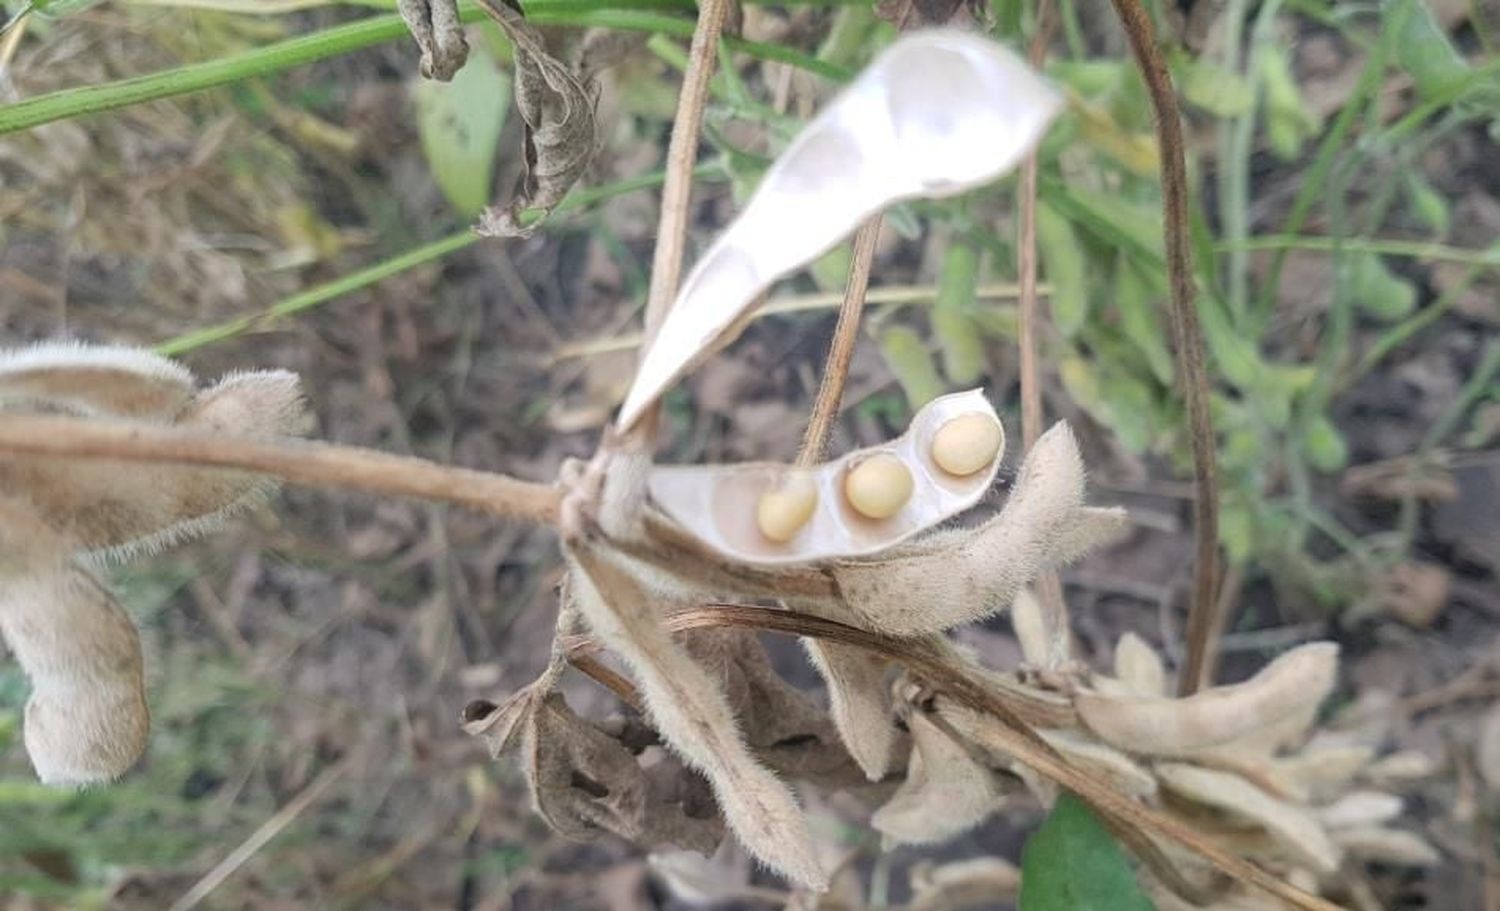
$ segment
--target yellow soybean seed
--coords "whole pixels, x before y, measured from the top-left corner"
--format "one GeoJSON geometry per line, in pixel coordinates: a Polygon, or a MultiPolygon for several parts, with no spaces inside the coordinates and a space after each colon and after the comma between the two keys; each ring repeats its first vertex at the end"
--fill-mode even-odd
{"type": "Polygon", "coordinates": [[[757,505],[757,525],[763,536],[776,543],[784,543],[792,539],[811,518],[816,508],[818,497],[817,489],[812,479],[805,476],[795,476],[788,479],[779,487],[762,494],[757,505]]]}
{"type": "Polygon", "coordinates": [[[863,460],[845,476],[844,493],[851,507],[863,516],[873,519],[886,519],[896,514],[912,496],[914,482],[910,469],[896,456],[884,452],[863,460]]]}
{"type": "Polygon", "coordinates": [[[949,474],[960,477],[971,475],[985,468],[995,459],[1002,442],[1002,431],[998,422],[988,415],[976,412],[959,416],[943,424],[933,436],[931,447],[932,458],[941,469],[949,474]]]}

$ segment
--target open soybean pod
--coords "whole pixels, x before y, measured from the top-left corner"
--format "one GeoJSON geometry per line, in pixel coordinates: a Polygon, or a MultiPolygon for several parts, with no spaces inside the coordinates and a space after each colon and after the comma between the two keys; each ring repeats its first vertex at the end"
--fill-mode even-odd
{"type": "Polygon", "coordinates": [[[774,463],[701,466],[665,466],[653,468],[647,481],[651,498],[667,515],[713,549],[744,563],[781,564],[876,554],[975,505],[991,485],[1004,451],[1004,435],[998,416],[979,390],[938,397],[917,413],[905,435],[884,444],[852,452],[830,462],[804,468],[774,463]]]}
{"type": "Polygon", "coordinates": [[[617,422],[622,431],[633,425],[670,385],[715,348],[764,290],[780,277],[817,257],[874,213],[902,199],[948,197],[985,184],[1013,168],[1036,143],[1061,107],[1061,97],[1016,54],[982,37],[957,31],[935,30],[905,35],[885,50],[804,129],[770,169],[740,215],[702,257],[688,277],[644,358],[617,422]]]}

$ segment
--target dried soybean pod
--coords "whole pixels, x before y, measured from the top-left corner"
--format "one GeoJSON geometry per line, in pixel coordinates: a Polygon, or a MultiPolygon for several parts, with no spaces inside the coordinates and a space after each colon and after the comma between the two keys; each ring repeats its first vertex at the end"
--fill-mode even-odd
{"type": "Polygon", "coordinates": [[[31,695],[25,710],[24,743],[39,778],[46,784],[76,786],[111,780],[126,772],[144,752],[149,731],[149,715],[145,699],[142,652],[136,628],[108,590],[71,556],[71,543],[46,526],[30,507],[17,500],[0,497],[0,633],[31,680],[31,695]]]}
{"type": "Polygon", "coordinates": [[[1115,675],[1130,687],[1138,696],[1161,697],[1166,695],[1166,673],[1160,655],[1139,636],[1132,632],[1126,632],[1117,642],[1114,659],[1115,675]]]}
{"type": "Polygon", "coordinates": [[[0,409],[16,407],[31,409],[54,409],[84,416],[110,416],[156,421],[170,421],[187,403],[196,388],[191,372],[177,363],[144,350],[126,347],[58,343],[0,352],[0,409]]]}
{"type": "Polygon", "coordinates": [[[1278,729],[1288,720],[1308,719],[1331,691],[1336,676],[1338,645],[1324,642],[1304,645],[1283,654],[1245,683],[1213,688],[1182,699],[1110,697],[1079,692],[1073,701],[1083,723],[1105,742],[1132,753],[1155,756],[1183,756],[1239,741],[1267,728],[1278,729]]]}
{"type": "Polygon", "coordinates": [[[641,365],[620,412],[618,428],[627,430],[675,381],[719,346],[760,294],[777,279],[822,253],[871,215],[901,199],[947,197],[985,184],[1017,165],[1061,108],[1061,97],[1017,55],[986,39],[952,30],[931,30],[904,35],[883,51],[803,129],[763,177],[746,207],[691,270],[641,365]]]}
{"type": "Polygon", "coordinates": [[[666,466],[650,468],[646,484],[652,500],[662,513],[703,544],[741,564],[781,565],[879,553],[979,503],[991,484],[1004,453],[997,447],[988,466],[960,478],[940,469],[931,453],[933,435],[954,418],[974,414],[998,424],[998,418],[980,391],[973,390],[937,398],[918,411],[906,432],[888,443],[852,452],[829,462],[804,468],[766,463],[712,466],[666,466]]]}
{"type": "Polygon", "coordinates": [[[1442,862],[1442,855],[1429,842],[1418,835],[1407,831],[1373,826],[1363,826],[1336,830],[1330,834],[1333,840],[1352,856],[1362,861],[1404,866],[1423,867],[1434,866],[1442,862]]]}
{"type": "Polygon", "coordinates": [[[1323,825],[1330,829],[1350,828],[1379,825],[1400,817],[1404,803],[1401,798],[1385,792],[1363,790],[1347,793],[1328,806],[1317,808],[1316,815],[1323,825]]]}
{"type": "Polygon", "coordinates": [[[1121,752],[1093,740],[1080,732],[1063,730],[1038,730],[1039,736],[1055,749],[1084,769],[1093,771],[1122,793],[1138,797],[1152,796],[1157,792],[1157,782],[1150,772],[1121,752]]]}
{"type": "Polygon", "coordinates": [[[1272,797],[1238,776],[1224,772],[1181,763],[1159,763],[1155,769],[1164,787],[1197,803],[1227,811],[1258,824],[1299,862],[1307,863],[1319,872],[1327,874],[1336,871],[1341,861],[1341,851],[1314,817],[1303,809],[1272,797]]]}
{"type": "Polygon", "coordinates": [[[964,747],[920,712],[913,712],[907,721],[912,732],[913,748],[906,779],[893,796],[871,817],[871,825],[884,835],[888,844],[927,844],[946,840],[976,826],[1000,807],[1004,793],[994,772],[975,761],[964,747]]]}

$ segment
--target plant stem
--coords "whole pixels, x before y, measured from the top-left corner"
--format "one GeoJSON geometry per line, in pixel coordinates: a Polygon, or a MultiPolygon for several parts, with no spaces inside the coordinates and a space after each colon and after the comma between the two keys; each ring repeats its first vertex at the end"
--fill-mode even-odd
{"type": "Polygon", "coordinates": [[[1188,211],[1188,181],[1181,121],[1177,98],[1155,36],[1150,16],[1141,0],[1112,0],[1129,40],[1151,97],[1161,153],[1166,263],[1169,276],[1172,322],[1179,381],[1184,387],[1193,454],[1195,493],[1195,585],[1187,627],[1186,660],[1179,679],[1179,692],[1185,696],[1199,689],[1207,646],[1206,637],[1215,625],[1213,616],[1217,606],[1217,545],[1218,499],[1215,462],[1215,441],[1209,404],[1210,392],[1204,361],[1203,340],[1196,310],[1188,211]]]}
{"type": "MultiPolygon", "coordinates": [[[[179,335],[156,346],[154,351],[165,356],[175,356],[252,331],[266,328],[276,320],[301,313],[415,267],[465,249],[481,239],[478,235],[466,230],[401,254],[313,288],[294,294],[259,312],[179,335]]],[[[553,211],[555,215],[584,208],[595,203],[660,184],[665,177],[661,171],[594,187],[573,190],[553,211]]],[[[723,175],[722,167],[716,163],[708,163],[695,170],[695,177],[706,178],[723,175]]],[[[540,209],[522,213],[522,225],[534,224],[541,219],[540,209]]]]}
{"type": "MultiPolygon", "coordinates": [[[[0,135],[62,120],[209,89],[342,55],[404,37],[408,30],[398,15],[379,15],[217,59],[107,83],[65,89],[0,107],[0,135]]],[[[691,20],[625,8],[580,8],[577,2],[533,0],[527,4],[527,18],[539,24],[594,26],[686,36],[694,31],[691,20]]],[[[838,82],[850,78],[849,70],[817,60],[790,47],[726,37],[727,47],[759,58],[791,64],[838,82]]],[[[474,22],[484,14],[476,7],[465,4],[459,12],[464,22],[474,22]]]]}
{"type": "MultiPolygon", "coordinates": [[[[644,333],[647,341],[641,350],[641,358],[650,356],[651,344],[665,319],[679,288],[685,251],[693,167],[700,139],[702,119],[715,66],[719,39],[727,13],[729,0],[703,0],[690,46],[688,63],[679,97],[669,144],[644,322],[644,333]]],[[[635,425],[648,448],[655,437],[657,409],[652,406],[635,425]]]]}
{"type": "Polygon", "coordinates": [[[822,379],[796,463],[800,466],[809,466],[822,458],[839,412],[864,308],[874,254],[883,219],[877,214],[860,227],[854,236],[852,257],[844,295],[828,354],[825,360],[822,379]]]}
{"type": "Polygon", "coordinates": [[[469,469],[368,449],[295,439],[258,439],[127,422],[11,414],[0,416],[0,454],[7,456],[102,459],[233,469],[267,475],[297,485],[350,490],[451,503],[494,515],[542,524],[555,523],[561,492],[552,485],[521,481],[501,474],[469,469]]]}

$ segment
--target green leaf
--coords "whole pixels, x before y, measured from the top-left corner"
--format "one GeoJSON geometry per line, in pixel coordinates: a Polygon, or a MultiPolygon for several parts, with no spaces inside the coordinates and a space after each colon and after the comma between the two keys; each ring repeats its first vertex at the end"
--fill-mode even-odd
{"type": "Polygon", "coordinates": [[[1288,47],[1275,45],[1264,47],[1259,54],[1259,76],[1265,99],[1265,111],[1267,135],[1271,146],[1276,155],[1284,160],[1294,159],[1300,152],[1306,140],[1317,134],[1321,126],[1319,117],[1307,107],[1298,89],[1290,64],[1288,47]]]}
{"type": "Polygon", "coordinates": [[[1413,216],[1431,231],[1435,237],[1440,239],[1447,236],[1451,221],[1450,208],[1447,201],[1415,168],[1406,174],[1405,189],[1413,216]]]}
{"type": "Polygon", "coordinates": [[[1028,839],[1023,852],[1019,911],[1155,911],[1154,906],[1141,889],[1123,852],[1087,805],[1071,793],[1063,792],[1040,829],[1028,839]]]}
{"type": "Polygon", "coordinates": [[[439,186],[456,209],[467,218],[477,216],[491,200],[491,187],[499,136],[511,103],[511,78],[480,45],[472,48],[467,63],[448,84],[425,79],[415,86],[414,98],[423,150],[439,186]]]}
{"type": "Polygon", "coordinates": [[[978,272],[979,256],[976,247],[960,241],[952,244],[946,252],[932,319],[933,330],[942,352],[944,372],[951,382],[958,385],[972,384],[982,376],[985,364],[982,340],[972,316],[978,272]]]}
{"type": "Polygon", "coordinates": [[[1384,321],[1395,321],[1408,315],[1416,308],[1417,292],[1412,283],[1390,271],[1380,256],[1373,253],[1362,252],[1349,254],[1345,262],[1342,279],[1350,283],[1350,292],[1354,301],[1370,315],[1384,321]]]}
{"type": "Polygon", "coordinates": [[[1087,272],[1083,250],[1070,222],[1044,199],[1038,199],[1036,211],[1037,246],[1047,280],[1051,286],[1050,305],[1053,322],[1065,336],[1071,337],[1082,327],[1088,316],[1088,297],[1087,272]]]}
{"type": "Polygon", "coordinates": [[[1159,306],[1163,299],[1140,272],[1140,267],[1127,257],[1122,256],[1117,259],[1114,287],[1114,297],[1123,333],[1145,359],[1154,377],[1164,385],[1171,386],[1174,376],[1174,366],[1172,356],[1166,342],[1168,335],[1159,318],[1159,306]]]}
{"type": "Polygon", "coordinates": [[[882,333],[880,339],[881,354],[905,393],[909,406],[914,410],[943,394],[946,388],[920,336],[909,328],[902,326],[892,326],[882,333]]]}
{"type": "Polygon", "coordinates": [[[1201,57],[1195,58],[1183,53],[1173,54],[1172,63],[1180,91],[1189,102],[1217,116],[1226,118],[1240,116],[1250,111],[1254,102],[1254,91],[1245,79],[1201,57]]]}
{"type": "Polygon", "coordinates": [[[1348,458],[1347,446],[1342,435],[1326,416],[1319,415],[1310,422],[1302,437],[1302,446],[1310,464],[1317,469],[1324,472],[1333,472],[1341,470],[1347,464],[1348,458]]]}
{"type": "Polygon", "coordinates": [[[1429,6],[1422,0],[1397,0],[1388,7],[1387,22],[1397,61],[1412,77],[1419,96],[1425,100],[1451,101],[1456,93],[1460,98],[1481,94],[1474,89],[1484,89],[1483,95],[1492,102],[1496,87],[1469,84],[1471,68],[1436,20],[1429,6]]]}

